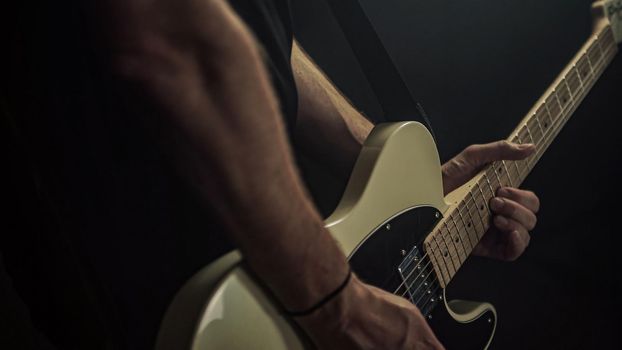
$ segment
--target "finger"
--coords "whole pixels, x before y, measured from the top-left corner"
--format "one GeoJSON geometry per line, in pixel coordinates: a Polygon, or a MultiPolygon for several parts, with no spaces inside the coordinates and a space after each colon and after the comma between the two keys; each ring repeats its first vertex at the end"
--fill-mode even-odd
{"type": "Polygon", "coordinates": [[[530,242],[530,236],[528,233],[519,231],[512,231],[506,236],[507,241],[505,246],[504,259],[508,261],[513,261],[522,255],[528,246],[530,242]]]}
{"type": "Polygon", "coordinates": [[[540,208],[540,201],[538,197],[534,192],[525,190],[517,189],[509,187],[501,187],[497,192],[497,196],[507,198],[516,202],[529,209],[534,213],[538,212],[540,208]]]}
{"type": "Polygon", "coordinates": [[[505,140],[479,145],[473,145],[466,148],[464,154],[473,163],[481,165],[500,160],[521,160],[526,158],[535,152],[535,146],[532,144],[517,144],[505,140]]]}
{"type": "Polygon", "coordinates": [[[516,202],[506,198],[496,197],[490,200],[490,208],[495,213],[506,219],[511,219],[516,222],[517,222],[529,231],[533,230],[537,222],[537,217],[531,210],[516,202]]]}
{"type": "Polygon", "coordinates": [[[524,251],[530,243],[530,236],[526,229],[519,223],[511,219],[508,219],[501,216],[496,216],[493,220],[495,227],[501,232],[497,232],[498,237],[497,238],[500,242],[500,246],[503,247],[501,252],[503,260],[516,260],[524,251]]]}

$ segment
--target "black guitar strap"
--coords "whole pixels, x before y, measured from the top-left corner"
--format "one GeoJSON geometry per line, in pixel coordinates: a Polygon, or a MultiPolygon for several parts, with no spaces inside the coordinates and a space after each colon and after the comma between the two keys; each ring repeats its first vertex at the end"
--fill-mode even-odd
{"type": "Polygon", "coordinates": [[[398,121],[415,120],[425,124],[433,135],[431,124],[421,104],[416,101],[377,33],[358,0],[325,0],[333,13],[364,73],[384,113],[384,119],[389,122],[398,121]]]}

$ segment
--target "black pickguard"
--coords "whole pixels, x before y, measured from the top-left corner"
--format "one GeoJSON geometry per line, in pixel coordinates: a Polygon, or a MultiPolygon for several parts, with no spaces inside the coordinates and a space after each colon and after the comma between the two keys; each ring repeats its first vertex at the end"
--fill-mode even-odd
{"type": "MultiPolygon", "coordinates": [[[[351,267],[363,281],[393,293],[403,281],[398,269],[408,253],[412,251],[414,247],[423,247],[424,240],[441,218],[440,213],[433,207],[417,207],[400,214],[386,222],[367,238],[354,252],[350,258],[351,267]]],[[[494,329],[495,321],[493,312],[487,312],[469,323],[461,323],[455,320],[449,313],[442,298],[436,298],[434,306],[422,311],[440,341],[449,349],[484,349],[494,329]]],[[[439,290],[437,296],[443,293],[439,290]]]]}

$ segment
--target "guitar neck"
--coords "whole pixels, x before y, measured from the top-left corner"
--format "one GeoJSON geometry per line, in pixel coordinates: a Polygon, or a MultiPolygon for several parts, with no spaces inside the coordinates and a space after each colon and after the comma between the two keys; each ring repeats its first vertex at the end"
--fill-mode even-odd
{"type": "Polygon", "coordinates": [[[440,284],[444,288],[454,276],[490,226],[491,214],[488,205],[498,188],[506,186],[517,187],[522,183],[615,56],[618,50],[610,24],[605,24],[591,36],[578,53],[558,77],[532,109],[511,134],[508,140],[519,144],[530,143],[535,144],[536,152],[530,157],[521,161],[501,161],[490,164],[472,180],[457,191],[449,210],[436,228],[428,237],[425,243],[429,258],[437,274],[440,284]]]}

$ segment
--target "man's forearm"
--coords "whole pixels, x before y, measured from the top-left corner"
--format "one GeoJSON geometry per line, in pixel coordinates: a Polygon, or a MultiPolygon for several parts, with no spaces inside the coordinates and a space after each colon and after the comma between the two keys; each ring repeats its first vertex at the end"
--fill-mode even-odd
{"type": "Polygon", "coordinates": [[[308,156],[320,162],[332,170],[338,176],[347,178],[359,153],[362,144],[374,126],[361,113],[356,110],[297,43],[295,41],[292,53],[292,64],[299,94],[299,109],[296,130],[296,142],[300,149],[308,156]]]}
{"type": "Polygon", "coordinates": [[[345,257],[326,229],[307,196],[294,165],[276,100],[253,37],[224,0],[179,3],[159,0],[150,2],[134,1],[96,5],[105,8],[97,13],[115,13],[115,17],[104,17],[103,22],[112,23],[119,15],[130,24],[106,35],[108,46],[112,47],[112,60],[123,81],[138,84],[148,110],[156,109],[167,127],[162,129],[164,139],[176,147],[175,156],[226,228],[252,268],[289,309],[304,309],[316,302],[340,284],[348,270],[345,257]],[[151,18],[144,13],[158,14],[151,18]],[[176,10],[170,15],[171,6],[176,10]]]}

